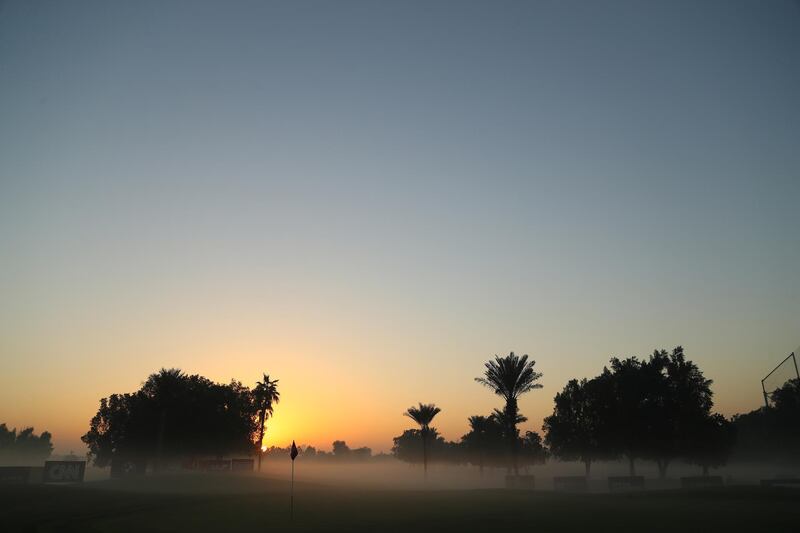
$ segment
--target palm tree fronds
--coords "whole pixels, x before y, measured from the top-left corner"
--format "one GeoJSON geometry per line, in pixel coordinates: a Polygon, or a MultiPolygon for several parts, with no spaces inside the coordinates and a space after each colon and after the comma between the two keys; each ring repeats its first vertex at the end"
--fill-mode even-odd
{"type": "Polygon", "coordinates": [[[535,360],[528,361],[528,355],[518,356],[512,351],[508,356],[502,357],[495,355],[495,359],[486,362],[484,376],[474,379],[479,383],[493,390],[496,394],[501,396],[508,401],[517,399],[520,395],[535,389],[541,388],[542,384],[536,383],[542,374],[534,370],[535,360]]]}
{"type": "Polygon", "coordinates": [[[411,407],[403,414],[416,422],[423,429],[427,428],[434,418],[442,410],[434,404],[424,404],[420,403],[418,407],[411,407]]]}

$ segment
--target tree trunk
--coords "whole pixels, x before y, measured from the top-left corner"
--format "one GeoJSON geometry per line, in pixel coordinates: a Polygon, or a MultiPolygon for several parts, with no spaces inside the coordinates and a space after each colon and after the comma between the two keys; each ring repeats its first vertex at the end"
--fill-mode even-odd
{"type": "Polygon", "coordinates": [[[708,465],[704,465],[706,464],[702,465],[703,472],[703,476],[708,476],[709,474],[709,469],[708,465]]]}
{"type": "Polygon", "coordinates": [[[635,470],[635,459],[633,456],[629,456],[629,474],[631,477],[636,475],[635,470]]]}
{"type": "Polygon", "coordinates": [[[423,460],[424,478],[427,479],[427,431],[423,428],[422,432],[423,452],[423,460]]]}
{"type": "Polygon", "coordinates": [[[163,448],[164,436],[166,427],[166,423],[167,413],[166,409],[162,409],[160,415],[159,430],[157,440],[157,448],[156,459],[154,469],[157,472],[162,469],[163,453],[163,448]]]}
{"type": "Polygon", "coordinates": [[[510,445],[511,457],[511,462],[515,475],[519,475],[518,456],[517,452],[518,438],[516,426],[516,421],[518,414],[518,403],[516,399],[512,398],[507,399],[506,409],[506,429],[510,445]]]}
{"type": "Polygon", "coordinates": [[[259,438],[258,445],[258,472],[262,471],[261,470],[261,465],[263,453],[263,441],[265,429],[264,427],[265,423],[265,419],[266,413],[263,407],[259,416],[260,424],[259,438]]]}
{"type": "Polygon", "coordinates": [[[590,474],[591,464],[591,460],[584,460],[585,470],[585,474],[587,478],[587,480],[590,474]]]}

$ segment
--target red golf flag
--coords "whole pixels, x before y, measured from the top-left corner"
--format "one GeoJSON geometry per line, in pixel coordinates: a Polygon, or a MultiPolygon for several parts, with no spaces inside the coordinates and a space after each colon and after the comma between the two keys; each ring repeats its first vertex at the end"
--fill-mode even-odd
{"type": "Polygon", "coordinates": [[[296,446],[295,442],[294,440],[291,447],[290,456],[292,461],[294,461],[298,454],[298,450],[296,446]]]}

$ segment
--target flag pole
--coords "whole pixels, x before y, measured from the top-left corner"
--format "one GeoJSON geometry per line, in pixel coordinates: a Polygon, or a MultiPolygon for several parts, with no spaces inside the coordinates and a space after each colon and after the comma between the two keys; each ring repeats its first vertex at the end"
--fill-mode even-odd
{"type": "Polygon", "coordinates": [[[290,500],[290,522],[293,522],[293,500],[294,478],[294,462],[298,454],[298,450],[296,446],[295,441],[293,440],[290,452],[290,457],[292,462],[291,469],[291,477],[290,500]]]}
{"type": "Polygon", "coordinates": [[[290,521],[293,521],[293,499],[294,477],[294,460],[292,460],[291,477],[291,486],[290,507],[290,521]]]}

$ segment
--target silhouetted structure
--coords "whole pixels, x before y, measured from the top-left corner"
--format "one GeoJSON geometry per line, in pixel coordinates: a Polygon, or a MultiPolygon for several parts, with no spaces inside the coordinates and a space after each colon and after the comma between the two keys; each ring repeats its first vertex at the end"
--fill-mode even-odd
{"type": "Polygon", "coordinates": [[[0,465],[39,465],[52,454],[53,446],[51,441],[52,435],[44,430],[40,435],[36,435],[32,426],[17,432],[16,428],[9,430],[6,424],[2,423],[0,427],[0,465]]]}
{"type": "Polygon", "coordinates": [[[279,403],[280,399],[280,394],[277,389],[278,380],[270,380],[269,374],[263,374],[262,381],[258,381],[253,391],[253,393],[259,413],[258,462],[258,470],[260,473],[263,453],[264,442],[265,426],[267,418],[273,414],[275,404],[279,403]]]}
{"type": "Polygon", "coordinates": [[[732,421],[737,433],[737,442],[732,454],[739,460],[779,463],[794,465],[800,464],[800,406],[800,380],[793,378],[771,394],[770,408],[762,407],[748,413],[735,416],[732,421]]]}
{"type": "Polygon", "coordinates": [[[115,472],[144,472],[147,464],[156,460],[177,461],[193,457],[221,457],[227,454],[241,454],[252,455],[256,450],[261,407],[253,391],[236,381],[226,385],[215,383],[199,375],[187,375],[176,369],[162,370],[148,378],[139,391],[133,393],[115,394],[101,400],[98,411],[91,421],[89,430],[82,438],[89,448],[89,454],[95,465],[103,467],[110,464],[115,472]]]}
{"type": "Polygon", "coordinates": [[[635,460],[641,458],[655,460],[661,477],[665,478],[669,463],[678,458],[701,465],[706,475],[709,468],[725,464],[735,439],[735,432],[730,423],[721,415],[711,413],[712,402],[711,380],[706,379],[697,366],[686,358],[682,347],[678,346],[671,353],[656,350],[647,360],[613,358],[600,375],[590,380],[571,380],[555,398],[554,413],[544,420],[545,440],[554,455],[565,460],[581,460],[585,465],[588,476],[592,461],[627,457],[631,477],[635,477],[635,460]]]}
{"type": "Polygon", "coordinates": [[[433,404],[425,404],[419,403],[418,407],[411,407],[403,414],[415,421],[420,427],[420,433],[422,441],[423,465],[424,475],[427,476],[428,455],[428,448],[427,441],[431,433],[430,424],[435,416],[442,410],[433,404]]]}
{"type": "Polygon", "coordinates": [[[543,374],[534,371],[535,361],[528,361],[528,355],[518,356],[512,352],[507,356],[502,358],[496,355],[494,360],[488,361],[485,365],[484,376],[474,379],[479,383],[491,389],[506,401],[503,410],[495,410],[494,416],[501,422],[506,440],[510,448],[511,464],[516,474],[519,468],[518,461],[519,437],[518,424],[527,420],[519,411],[518,404],[519,396],[534,389],[541,388],[541,384],[536,383],[543,374]]]}
{"type": "Polygon", "coordinates": [[[605,379],[599,377],[589,381],[585,379],[579,381],[574,379],[569,381],[561,392],[557,393],[554,399],[554,413],[544,419],[545,442],[552,454],[562,460],[577,460],[584,464],[586,475],[589,475],[592,463],[598,460],[615,458],[609,426],[607,424],[610,417],[609,409],[613,408],[613,403],[609,402],[611,395],[605,379]]]}

